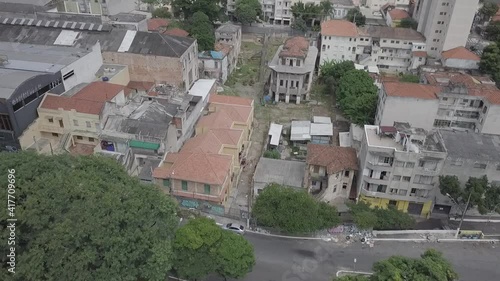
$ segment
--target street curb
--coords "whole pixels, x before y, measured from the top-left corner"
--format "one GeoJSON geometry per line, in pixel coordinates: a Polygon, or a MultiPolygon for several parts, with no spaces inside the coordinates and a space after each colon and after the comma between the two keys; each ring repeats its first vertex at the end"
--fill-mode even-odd
{"type": "Polygon", "coordinates": [[[327,238],[309,237],[305,237],[289,236],[279,235],[264,233],[255,231],[247,230],[246,231],[246,232],[266,236],[281,238],[293,239],[312,240],[330,240],[333,238],[327,238]]]}
{"type": "Polygon", "coordinates": [[[487,242],[489,243],[500,242],[500,239],[437,239],[437,242],[487,242]]]}
{"type": "Polygon", "coordinates": [[[336,272],[336,277],[340,277],[340,274],[343,273],[351,274],[362,275],[372,275],[374,274],[369,272],[355,271],[344,270],[340,270],[336,272]]]}
{"type": "Polygon", "coordinates": [[[384,241],[405,242],[431,242],[429,243],[438,242],[485,242],[489,243],[494,242],[500,242],[500,239],[462,239],[448,238],[438,239],[432,240],[424,238],[413,239],[403,238],[373,238],[370,240],[375,241],[384,241]]]}

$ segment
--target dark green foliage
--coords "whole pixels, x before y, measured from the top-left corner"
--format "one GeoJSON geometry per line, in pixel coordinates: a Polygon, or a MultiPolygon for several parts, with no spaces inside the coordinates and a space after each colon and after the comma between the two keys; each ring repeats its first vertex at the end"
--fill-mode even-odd
{"type": "Polygon", "coordinates": [[[256,21],[258,15],[259,17],[261,13],[261,5],[259,1],[257,0],[239,0],[236,2],[236,6],[234,14],[237,20],[243,24],[249,24],[256,21]]]}
{"type": "Polygon", "coordinates": [[[354,23],[358,26],[364,26],[366,21],[366,17],[363,15],[359,9],[360,8],[353,8],[355,9],[350,9],[347,14],[346,17],[347,20],[354,23]]]}
{"type": "MultiPolygon", "coordinates": [[[[15,199],[16,203],[15,216],[18,221],[16,227],[16,273],[7,277],[8,272],[4,269],[0,275],[0,280],[38,281],[43,280],[165,280],[167,273],[172,268],[172,257],[171,240],[178,222],[175,212],[177,207],[174,201],[161,192],[153,185],[143,185],[135,178],[130,177],[123,168],[112,159],[101,157],[75,157],[68,154],[55,156],[43,156],[27,152],[0,153],[1,182],[7,183],[7,169],[15,169],[16,187],[15,199]]],[[[3,241],[7,241],[8,234],[4,223],[1,234],[3,241]]],[[[0,192],[1,202],[7,202],[7,192],[0,192]]],[[[6,222],[7,212],[3,211],[0,216],[2,222],[6,222]]],[[[6,264],[6,255],[2,255],[2,265],[6,264]]]]}
{"type": "Polygon", "coordinates": [[[400,79],[400,82],[415,83],[419,83],[420,81],[418,75],[407,74],[403,74],[400,79]]]}
{"type": "Polygon", "coordinates": [[[487,2],[483,4],[483,6],[479,9],[479,13],[487,20],[492,17],[496,14],[499,8],[497,4],[489,2],[487,2]]]}
{"type": "Polygon", "coordinates": [[[355,70],[354,62],[350,61],[346,61],[336,62],[332,60],[328,61],[325,61],[320,67],[320,78],[324,80],[325,80],[330,77],[337,81],[342,77],[348,72],[352,70],[355,70]]]}
{"type": "Polygon", "coordinates": [[[281,157],[280,152],[274,149],[272,150],[266,150],[263,155],[263,157],[267,158],[276,159],[280,159],[281,157]]]}
{"type": "Polygon", "coordinates": [[[484,49],[481,59],[480,64],[480,70],[487,74],[491,75],[496,82],[498,87],[500,84],[500,41],[491,44],[484,49]]]}
{"type": "Polygon", "coordinates": [[[221,4],[224,2],[221,0],[172,0],[171,3],[174,14],[176,18],[180,17],[186,19],[190,18],[197,12],[202,12],[207,15],[211,24],[219,20],[223,20],[225,18],[224,11],[221,4]]]}
{"type": "Polygon", "coordinates": [[[307,32],[307,25],[303,18],[302,17],[298,17],[293,20],[292,27],[294,29],[305,32],[306,30],[307,32]]]}
{"type": "Polygon", "coordinates": [[[279,229],[288,233],[310,233],[319,230],[330,228],[336,225],[340,222],[336,208],[325,203],[316,201],[313,197],[306,192],[301,190],[300,191],[275,184],[269,184],[258,196],[253,208],[253,215],[256,220],[258,225],[270,227],[279,229]]]}
{"type": "Polygon", "coordinates": [[[500,41],[500,23],[498,20],[497,22],[493,22],[488,25],[485,30],[485,36],[488,40],[497,42],[500,41]]]}
{"type": "Polygon", "coordinates": [[[463,196],[463,189],[461,188],[459,180],[457,176],[452,176],[446,175],[448,176],[439,176],[439,186],[441,194],[445,195],[446,197],[448,193],[454,200],[458,202],[463,196]]]}
{"type": "Polygon", "coordinates": [[[370,281],[369,276],[361,275],[346,275],[346,276],[335,278],[334,277],[333,281],[370,281]]]}
{"type": "Polygon", "coordinates": [[[210,50],[214,50],[215,37],[213,27],[207,15],[202,12],[195,12],[189,20],[189,32],[191,36],[197,39],[198,43],[198,47],[200,51],[210,50]]]}
{"type": "Polygon", "coordinates": [[[222,229],[212,220],[204,217],[200,217],[189,221],[186,225],[178,229],[175,235],[174,246],[174,267],[178,276],[185,279],[192,280],[197,280],[206,277],[211,274],[216,273],[226,278],[242,278],[251,270],[255,263],[255,259],[252,245],[245,239],[241,236],[222,229]]]}
{"type": "Polygon", "coordinates": [[[401,211],[397,210],[394,206],[390,206],[386,209],[378,208],[370,208],[369,204],[360,201],[358,204],[349,204],[350,211],[354,218],[355,223],[362,229],[368,229],[372,228],[376,230],[399,230],[412,229],[415,224],[415,219],[410,215],[401,211]]]}
{"type": "Polygon", "coordinates": [[[418,26],[418,22],[417,22],[412,18],[404,18],[406,19],[402,19],[399,24],[398,27],[405,28],[410,28],[416,30],[418,26]]]}
{"type": "Polygon", "coordinates": [[[152,13],[152,17],[155,18],[171,18],[172,16],[172,15],[168,10],[167,8],[156,8],[152,13]]]}
{"type": "Polygon", "coordinates": [[[304,4],[304,3],[300,1],[295,3],[291,6],[291,11],[295,19],[296,18],[302,18],[305,22],[306,24],[311,25],[313,20],[322,17],[322,7],[313,3],[308,3],[304,4]]]}
{"type": "Polygon", "coordinates": [[[336,99],[344,113],[344,114],[351,122],[362,126],[365,124],[373,124],[377,105],[378,94],[378,90],[368,73],[362,70],[350,70],[343,75],[339,80],[338,87],[336,91],[336,99]]]}

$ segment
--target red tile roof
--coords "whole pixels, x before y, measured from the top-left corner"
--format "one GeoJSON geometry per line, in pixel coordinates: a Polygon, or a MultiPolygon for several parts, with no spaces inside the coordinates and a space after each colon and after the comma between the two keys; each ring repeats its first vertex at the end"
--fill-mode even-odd
{"type": "Polygon", "coordinates": [[[166,19],[160,18],[152,18],[147,21],[148,31],[160,31],[158,30],[162,27],[167,27],[170,23],[170,21],[166,19]]]}
{"type": "Polygon", "coordinates": [[[168,153],[164,161],[164,162],[173,164],[168,168],[160,167],[156,168],[153,172],[153,177],[163,179],[170,178],[207,184],[222,185],[226,179],[230,174],[232,162],[232,157],[228,155],[197,153],[183,152],[185,153],[168,153]]]}
{"type": "Polygon", "coordinates": [[[418,57],[427,57],[427,52],[425,51],[414,51],[413,54],[413,56],[418,57]]]}
{"type": "Polygon", "coordinates": [[[309,42],[306,38],[299,36],[298,36],[287,39],[284,44],[282,50],[279,55],[279,57],[294,57],[305,58],[307,55],[309,48],[309,42]]]}
{"type": "Polygon", "coordinates": [[[393,9],[388,12],[392,20],[401,20],[407,18],[411,17],[410,16],[405,10],[397,9],[393,9]]]}
{"type": "Polygon", "coordinates": [[[215,128],[223,128],[230,129],[232,126],[234,122],[231,118],[226,112],[222,111],[218,111],[205,116],[202,116],[199,120],[197,124],[197,127],[215,128]]]}
{"type": "Polygon", "coordinates": [[[179,28],[171,28],[173,29],[168,29],[162,32],[164,34],[175,36],[184,37],[186,37],[190,34],[187,31],[179,28]]]}
{"type": "Polygon", "coordinates": [[[186,141],[182,148],[180,152],[204,153],[219,154],[224,144],[225,145],[230,145],[234,146],[238,145],[238,143],[243,133],[243,130],[221,129],[213,129],[205,133],[200,134],[186,141]]]}
{"type": "Polygon", "coordinates": [[[385,91],[388,96],[393,96],[414,98],[423,99],[437,99],[437,94],[441,91],[441,87],[437,86],[427,85],[414,83],[394,82],[383,82],[383,87],[385,91]]]}
{"type": "Polygon", "coordinates": [[[355,24],[351,22],[344,20],[329,20],[322,23],[321,24],[321,35],[326,36],[330,36],[353,37],[357,37],[358,35],[358,30],[355,24]]]}
{"type": "Polygon", "coordinates": [[[209,96],[209,103],[222,104],[232,105],[249,106],[253,106],[254,100],[252,99],[245,98],[233,96],[228,96],[215,94],[209,96]]]}
{"type": "Polygon", "coordinates": [[[456,59],[469,60],[480,61],[480,57],[474,53],[468,50],[464,47],[461,46],[445,51],[442,52],[442,57],[446,59],[456,59]]]}
{"type": "Polygon", "coordinates": [[[224,111],[233,121],[237,122],[246,123],[248,120],[253,110],[253,108],[248,106],[238,106],[232,105],[220,104],[216,106],[216,111],[224,111]]]}
{"type": "Polygon", "coordinates": [[[105,102],[113,99],[116,95],[125,90],[124,86],[98,81],[89,84],[74,95],[70,97],[50,95],[47,95],[41,103],[40,108],[57,110],[61,108],[68,111],[74,109],[76,112],[99,115],[105,102]]]}
{"type": "Polygon", "coordinates": [[[355,149],[348,147],[331,146],[327,145],[313,144],[308,144],[307,149],[307,158],[306,162],[310,165],[314,165],[326,167],[328,174],[334,174],[341,171],[346,170],[353,170],[358,171],[358,166],[357,157],[355,149]]]}

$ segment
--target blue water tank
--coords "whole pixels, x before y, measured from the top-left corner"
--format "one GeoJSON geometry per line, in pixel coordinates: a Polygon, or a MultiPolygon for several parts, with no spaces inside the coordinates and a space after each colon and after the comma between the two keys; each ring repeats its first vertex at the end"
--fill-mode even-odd
{"type": "Polygon", "coordinates": [[[109,77],[105,77],[107,76],[103,77],[102,76],[102,81],[106,82],[109,81],[109,77]]]}

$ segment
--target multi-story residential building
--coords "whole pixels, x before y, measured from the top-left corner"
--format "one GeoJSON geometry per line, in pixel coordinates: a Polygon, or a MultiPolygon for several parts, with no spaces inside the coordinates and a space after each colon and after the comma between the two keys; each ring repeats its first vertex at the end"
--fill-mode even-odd
{"type": "Polygon", "coordinates": [[[358,162],[356,152],[353,148],[315,144],[307,144],[307,165],[305,176],[306,186],[307,190],[320,200],[328,202],[330,204],[339,206],[344,205],[347,200],[356,200],[356,188],[352,188],[355,174],[358,170],[358,162]]]}
{"type": "Polygon", "coordinates": [[[439,181],[438,177],[446,159],[446,150],[439,134],[435,132],[429,133],[424,130],[412,127],[407,123],[394,123],[393,126],[379,126],[365,125],[363,139],[359,156],[360,166],[360,172],[357,178],[359,199],[368,203],[372,206],[384,208],[391,205],[404,212],[425,217],[429,216],[433,207],[433,202],[439,181]]]}
{"type": "Polygon", "coordinates": [[[356,55],[357,39],[359,34],[356,25],[351,22],[343,20],[329,20],[321,23],[321,36],[319,42],[319,46],[321,46],[320,55],[320,64],[326,61],[334,60],[337,61],[347,60],[356,61],[356,55]]]}
{"type": "Polygon", "coordinates": [[[171,84],[188,91],[199,77],[198,54],[197,42],[194,38],[174,36],[164,34],[129,30],[114,29],[110,25],[66,21],[62,24],[60,20],[39,20],[24,18],[1,18],[0,23],[0,29],[5,32],[0,33],[0,41],[13,43],[20,42],[33,45],[63,46],[68,47],[91,48],[99,41],[102,51],[102,57],[105,63],[126,65],[129,67],[130,79],[134,81],[146,81],[158,84],[171,84]]]}
{"type": "Polygon", "coordinates": [[[389,126],[395,122],[406,122],[427,130],[434,128],[448,128],[473,131],[481,133],[500,135],[500,129],[498,123],[500,119],[500,92],[490,80],[486,80],[460,73],[427,73],[422,76],[422,84],[391,82],[383,82],[380,91],[375,124],[383,126],[389,126]]]}
{"type": "Polygon", "coordinates": [[[119,13],[128,12],[138,9],[141,1],[131,0],[64,0],[58,2],[58,11],[67,13],[86,14],[102,15],[106,16],[111,15],[115,15],[119,13]]]}
{"type": "Polygon", "coordinates": [[[478,4],[479,0],[436,0],[432,1],[418,0],[414,7],[413,15],[414,19],[418,22],[418,26],[417,30],[425,36],[427,45],[427,51],[431,57],[439,58],[442,52],[461,46],[465,46],[468,38],[475,14],[478,9],[478,4]]]}
{"type": "Polygon", "coordinates": [[[481,177],[486,175],[489,181],[494,183],[500,186],[500,140],[499,136],[458,131],[440,130],[440,133],[444,141],[448,155],[441,173],[443,175],[448,175],[457,176],[462,184],[465,184],[470,177],[481,177]]]}
{"type": "Polygon", "coordinates": [[[268,65],[271,70],[268,95],[275,101],[292,102],[299,104],[301,100],[308,100],[311,87],[318,50],[315,46],[309,46],[309,41],[303,37],[293,37],[286,40],[284,45],[280,46],[273,58],[268,65]]]}
{"type": "Polygon", "coordinates": [[[342,19],[346,17],[349,10],[356,8],[359,4],[359,0],[357,1],[358,5],[354,5],[356,1],[350,0],[331,0],[332,5],[334,10],[333,13],[333,18],[336,19],[342,19]]]}
{"type": "Polygon", "coordinates": [[[406,28],[399,28],[380,26],[368,26],[357,28],[355,24],[342,20],[330,20],[322,23],[320,44],[321,48],[320,60],[320,64],[328,60],[350,60],[365,66],[377,66],[384,71],[389,72],[405,72],[412,69],[415,69],[426,63],[425,43],[425,39],[421,34],[414,30],[406,28]]]}
{"type": "Polygon", "coordinates": [[[24,149],[32,149],[42,153],[58,153],[69,152],[87,155],[93,154],[94,148],[99,142],[98,135],[100,128],[100,119],[104,105],[108,101],[123,105],[125,104],[127,93],[124,86],[109,83],[100,81],[102,82],[95,82],[75,88],[60,96],[51,94],[46,94],[38,109],[38,118],[23,134],[20,138],[21,147],[24,149]]]}
{"type": "Polygon", "coordinates": [[[98,43],[86,49],[64,47],[58,46],[38,46],[29,44],[9,43],[0,43],[0,144],[19,147],[18,139],[24,131],[37,117],[37,109],[45,94],[49,92],[58,95],[80,83],[93,81],[96,73],[102,65],[101,49],[98,43]]]}
{"type": "Polygon", "coordinates": [[[392,5],[398,8],[403,9],[408,9],[409,5],[411,1],[409,0],[362,0],[362,1],[364,5],[365,6],[369,8],[373,11],[380,11],[386,5],[392,5]]]}
{"type": "Polygon", "coordinates": [[[226,52],[218,51],[203,51],[198,54],[198,58],[200,65],[200,75],[203,78],[216,79],[219,83],[224,84],[228,77],[228,72],[229,68],[228,63],[228,57],[226,52]]]}
{"type": "Polygon", "coordinates": [[[215,48],[216,51],[220,51],[224,53],[228,56],[228,74],[231,74],[234,70],[236,68],[240,52],[241,52],[241,39],[242,41],[241,27],[230,23],[224,23],[216,29],[215,34],[216,41],[215,48]]]}
{"type": "Polygon", "coordinates": [[[385,17],[387,26],[393,27],[397,27],[400,25],[401,21],[405,19],[410,18],[410,16],[407,11],[400,9],[390,9],[385,13],[385,17]]]}

